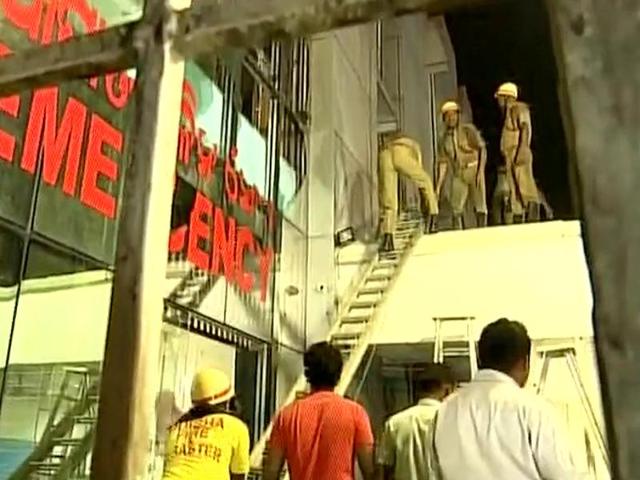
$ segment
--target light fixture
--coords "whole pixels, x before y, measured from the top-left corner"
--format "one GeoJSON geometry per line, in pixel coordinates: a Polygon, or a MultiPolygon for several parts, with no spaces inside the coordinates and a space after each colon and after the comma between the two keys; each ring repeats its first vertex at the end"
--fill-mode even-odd
{"type": "Polygon", "coordinates": [[[355,234],[353,229],[354,228],[350,226],[337,232],[335,236],[335,247],[342,247],[354,242],[355,240],[355,234]]]}

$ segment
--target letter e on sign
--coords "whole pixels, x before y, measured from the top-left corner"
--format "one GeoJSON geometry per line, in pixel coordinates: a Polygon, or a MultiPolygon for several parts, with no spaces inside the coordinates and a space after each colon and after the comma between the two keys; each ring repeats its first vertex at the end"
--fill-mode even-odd
{"type": "Polygon", "coordinates": [[[122,153],[123,141],[122,133],[113,127],[98,115],[93,113],[91,119],[85,165],[80,194],[80,201],[111,219],[115,218],[116,210],[116,197],[100,189],[97,182],[102,176],[114,182],[118,175],[118,164],[111,158],[105,154],[104,149],[105,144],[110,146],[118,152],[122,153]]]}
{"type": "Polygon", "coordinates": [[[201,248],[199,244],[201,239],[209,243],[211,238],[211,223],[213,220],[213,207],[212,202],[201,193],[197,192],[194,206],[191,215],[188,239],[187,256],[190,261],[202,270],[208,270],[209,260],[209,253],[201,248]]]}

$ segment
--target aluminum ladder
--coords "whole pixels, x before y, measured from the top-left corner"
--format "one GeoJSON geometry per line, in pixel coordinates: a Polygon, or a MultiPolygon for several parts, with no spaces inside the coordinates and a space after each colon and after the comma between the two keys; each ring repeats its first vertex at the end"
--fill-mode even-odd
{"type": "Polygon", "coordinates": [[[587,392],[578,364],[576,345],[564,345],[538,345],[534,349],[537,360],[541,362],[533,381],[533,385],[538,395],[543,395],[551,362],[555,360],[564,360],[572,379],[573,385],[579,396],[582,409],[587,421],[587,428],[585,434],[585,443],[587,455],[587,464],[595,475],[595,462],[593,450],[594,446],[600,455],[610,475],[610,463],[607,443],[598,422],[596,414],[587,392]]]}
{"type": "Polygon", "coordinates": [[[459,317],[433,317],[435,328],[433,363],[445,363],[448,358],[468,358],[470,375],[471,380],[476,374],[478,369],[478,365],[476,344],[473,326],[476,317],[466,316],[459,317]]]}

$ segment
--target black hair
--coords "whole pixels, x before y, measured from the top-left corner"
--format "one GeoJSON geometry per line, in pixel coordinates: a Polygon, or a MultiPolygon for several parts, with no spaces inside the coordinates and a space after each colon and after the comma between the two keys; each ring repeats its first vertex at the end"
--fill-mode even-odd
{"type": "Polygon", "coordinates": [[[431,394],[439,392],[445,386],[455,384],[455,379],[452,371],[450,367],[441,363],[428,363],[417,376],[415,383],[416,391],[419,395],[431,394]]]}
{"type": "Polygon", "coordinates": [[[518,362],[529,357],[531,349],[531,340],[525,327],[521,323],[503,318],[488,325],[484,328],[480,337],[478,350],[479,354],[480,368],[496,370],[508,374],[518,362]]]}
{"type": "Polygon", "coordinates": [[[342,356],[339,350],[335,347],[327,342],[320,342],[310,346],[303,357],[305,375],[312,388],[329,388],[333,389],[338,383],[342,372],[343,364],[342,356]]]}

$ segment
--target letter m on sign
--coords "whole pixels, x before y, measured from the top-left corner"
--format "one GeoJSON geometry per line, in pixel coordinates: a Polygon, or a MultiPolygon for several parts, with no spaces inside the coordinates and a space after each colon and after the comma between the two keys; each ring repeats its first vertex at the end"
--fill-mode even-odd
{"type": "Polygon", "coordinates": [[[24,148],[21,163],[21,168],[30,173],[34,174],[39,150],[41,145],[44,164],[42,175],[44,182],[50,185],[57,185],[63,161],[66,155],[66,165],[63,184],[63,190],[66,194],[71,196],[75,195],[87,114],[87,107],[74,98],[69,98],[60,120],[58,122],[58,87],[50,87],[34,91],[24,142],[24,148]]]}

